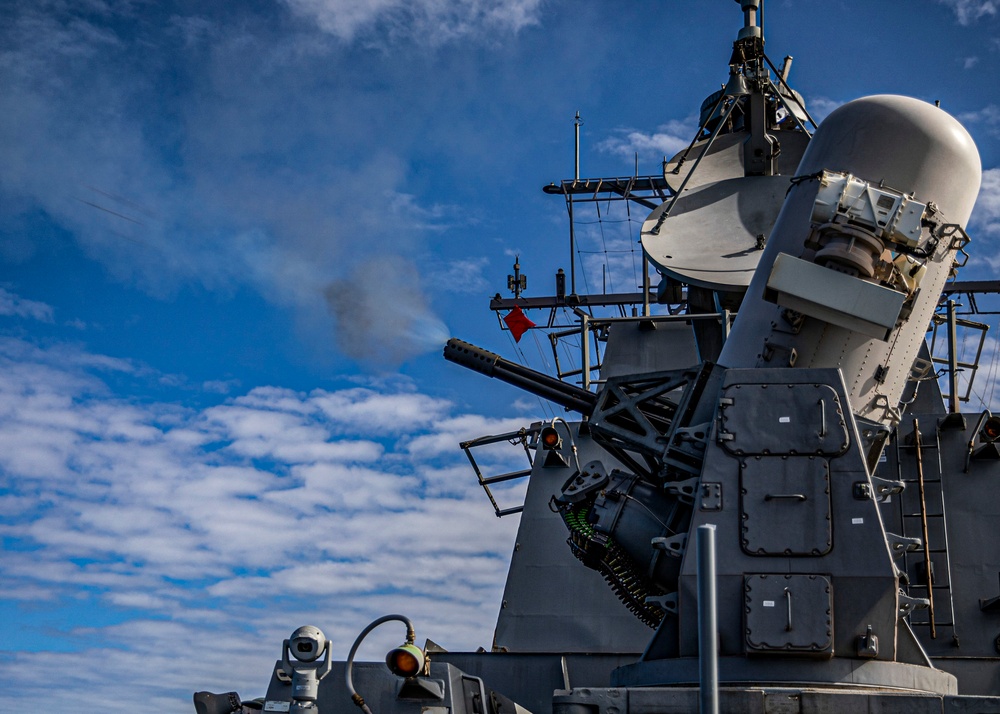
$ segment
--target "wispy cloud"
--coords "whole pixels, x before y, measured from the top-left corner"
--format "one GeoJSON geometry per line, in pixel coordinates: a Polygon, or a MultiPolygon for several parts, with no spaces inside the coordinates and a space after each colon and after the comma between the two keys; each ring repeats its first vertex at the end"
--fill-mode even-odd
{"type": "Polygon", "coordinates": [[[12,292],[0,287],[0,315],[10,316],[33,319],[43,322],[53,322],[53,309],[50,305],[21,297],[12,292]]]}
{"type": "Polygon", "coordinates": [[[1000,168],[994,168],[983,171],[980,191],[969,223],[974,229],[985,232],[991,238],[1000,239],[1000,168]]]}
{"type": "Polygon", "coordinates": [[[1000,225],[1000,168],[983,170],[979,194],[968,224],[968,230],[973,242],[967,267],[968,277],[993,277],[1000,268],[1000,225]]]}
{"type": "Polygon", "coordinates": [[[576,232],[582,267],[580,279],[588,290],[599,292],[606,288],[608,292],[636,292],[642,281],[642,250],[638,241],[642,224],[646,217],[644,212],[636,213],[621,205],[604,205],[598,213],[597,204],[580,211],[576,232]]]}
{"type": "Polygon", "coordinates": [[[957,117],[962,123],[968,125],[970,129],[982,128],[991,135],[996,136],[1000,135],[1000,106],[993,104],[989,104],[981,109],[974,111],[961,113],[957,117]]]}
{"type": "Polygon", "coordinates": [[[542,0],[468,0],[458,3],[443,3],[436,0],[369,0],[363,3],[352,0],[284,0],[295,12],[314,21],[325,31],[344,41],[351,41],[360,36],[370,41],[372,31],[377,30],[390,36],[403,37],[433,44],[439,44],[471,35],[500,32],[510,33],[538,23],[542,0]]]}
{"type": "MultiPolygon", "coordinates": [[[[132,15],[129,6],[18,3],[0,30],[0,63],[9,110],[0,115],[1,190],[0,219],[13,220],[39,210],[115,278],[162,298],[192,284],[222,294],[249,287],[271,303],[291,307],[312,333],[331,333],[324,294],[331,282],[351,279],[361,253],[371,261],[407,260],[422,253],[428,237],[466,221],[452,205],[420,203],[407,188],[411,167],[402,157],[409,148],[393,117],[407,97],[380,95],[365,84],[375,65],[392,63],[356,47],[341,46],[323,33],[340,26],[355,32],[379,22],[402,23],[422,37],[433,27],[486,42],[499,27],[512,31],[536,21],[539,1],[498,4],[295,2],[290,6],[314,20],[282,33],[244,7],[239,21],[222,24],[203,16],[161,17],[132,15]],[[364,61],[366,69],[359,74],[330,70],[364,61]]],[[[417,272],[397,270],[391,287],[422,304],[428,320],[435,320],[417,272]]],[[[0,298],[0,310],[43,316],[42,306],[0,298]]],[[[45,236],[24,236],[13,259],[45,248],[45,236]]],[[[411,344],[395,351],[397,356],[420,352],[411,344]]],[[[463,290],[481,285],[472,272],[463,290]]],[[[394,65],[385,72],[420,72],[394,65]]]]}
{"type": "Polygon", "coordinates": [[[997,3],[993,0],[938,0],[952,9],[960,25],[969,25],[982,18],[995,16],[997,12],[997,3]]]}
{"type": "Polygon", "coordinates": [[[819,96],[807,99],[806,106],[810,114],[817,123],[822,121],[833,111],[844,103],[843,101],[834,100],[823,96],[819,96]]]}
{"type": "MultiPolygon", "coordinates": [[[[122,678],[131,682],[131,696],[164,710],[183,711],[193,689],[240,687],[248,696],[261,694],[282,637],[308,621],[327,630],[340,657],[362,625],[385,611],[402,610],[417,620],[421,633],[455,649],[488,646],[516,520],[496,519],[457,447],[458,440],[509,430],[524,422],[461,414],[451,402],[420,394],[406,380],[303,393],[277,387],[261,387],[201,410],[123,399],[112,394],[98,371],[115,362],[70,346],[42,348],[8,337],[0,343],[0,534],[7,546],[0,564],[0,598],[13,607],[34,607],[36,630],[4,634],[11,651],[0,655],[0,680],[28,682],[27,672],[66,663],[68,679],[48,694],[51,705],[85,711],[108,707],[122,678]],[[60,631],[55,611],[80,610],[74,631],[60,631]]],[[[507,454],[490,457],[498,468],[522,467],[523,452],[511,446],[507,454]]],[[[4,692],[10,706],[28,706],[33,690],[16,686],[4,692]]]]}
{"type": "Polygon", "coordinates": [[[439,290],[457,293],[477,293],[481,295],[488,294],[490,285],[482,273],[488,262],[487,258],[477,257],[470,257],[462,259],[443,262],[430,270],[430,279],[435,290],[439,290]]]}
{"type": "Polygon", "coordinates": [[[661,160],[664,156],[668,159],[683,149],[691,142],[697,127],[695,120],[693,118],[683,121],[671,120],[651,132],[627,128],[618,129],[613,135],[599,142],[596,148],[600,151],[631,160],[638,154],[639,162],[643,165],[661,160]]]}

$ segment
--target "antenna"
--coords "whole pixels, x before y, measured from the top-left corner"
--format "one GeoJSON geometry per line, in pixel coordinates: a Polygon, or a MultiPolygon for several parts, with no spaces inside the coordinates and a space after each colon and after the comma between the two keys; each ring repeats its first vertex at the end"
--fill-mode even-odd
{"type": "Polygon", "coordinates": [[[580,180],[580,127],[583,123],[579,111],[577,111],[574,122],[575,140],[575,165],[574,180],[580,180]]]}
{"type": "Polygon", "coordinates": [[[744,28],[739,32],[738,41],[745,40],[749,38],[759,38],[763,43],[763,15],[762,6],[763,0],[734,0],[740,4],[744,14],[744,28]],[[758,17],[760,21],[758,24],[758,17]]]}
{"type": "Polygon", "coordinates": [[[519,299],[522,291],[526,289],[526,276],[520,273],[519,256],[517,254],[513,268],[514,272],[513,275],[508,274],[508,289],[514,293],[515,299],[519,299]]]}

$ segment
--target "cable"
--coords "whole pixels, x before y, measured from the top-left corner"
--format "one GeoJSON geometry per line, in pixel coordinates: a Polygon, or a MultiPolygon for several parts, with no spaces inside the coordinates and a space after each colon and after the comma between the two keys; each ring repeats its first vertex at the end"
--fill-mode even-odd
{"type": "MultiPolygon", "coordinates": [[[[604,224],[599,203],[595,203],[603,248],[605,257],[604,261],[605,275],[609,272],[610,265],[608,261],[608,253],[607,242],[604,229],[604,224]]],[[[611,281],[612,291],[614,291],[613,280],[611,281]]]]}
{"type": "Polygon", "coordinates": [[[634,222],[631,216],[630,207],[630,201],[625,201],[627,220],[629,230],[628,237],[630,248],[633,272],[633,280],[638,285],[643,285],[638,276],[638,270],[636,265],[635,246],[638,241],[634,240],[633,225],[634,222]]]}
{"type": "MultiPolygon", "coordinates": [[[[990,382],[989,404],[992,408],[996,386],[998,349],[1000,345],[996,344],[996,340],[994,340],[993,356],[988,373],[988,378],[990,382]]],[[[1000,330],[1000,321],[998,321],[997,329],[1000,330]]]]}
{"type": "Polygon", "coordinates": [[[391,614],[377,619],[364,628],[352,646],[346,662],[345,673],[345,681],[348,693],[355,704],[366,714],[373,714],[361,696],[356,692],[353,682],[353,664],[356,653],[363,640],[372,630],[388,621],[398,621],[403,623],[407,626],[406,644],[413,644],[415,637],[415,631],[411,621],[403,615],[391,614]]]}
{"type": "MultiPolygon", "coordinates": [[[[529,362],[524,352],[508,330],[507,336],[512,348],[520,363],[526,367],[530,367],[529,362]]],[[[551,418],[552,414],[550,404],[541,398],[536,396],[542,412],[546,418],[551,418]]],[[[535,339],[537,345],[537,335],[532,334],[535,339]]]]}
{"type": "Polygon", "coordinates": [[[562,423],[565,427],[570,441],[572,453],[574,457],[576,468],[578,472],[582,470],[579,462],[577,446],[576,446],[572,430],[567,421],[560,417],[554,417],[551,422],[553,429],[557,421],[562,423]]]}

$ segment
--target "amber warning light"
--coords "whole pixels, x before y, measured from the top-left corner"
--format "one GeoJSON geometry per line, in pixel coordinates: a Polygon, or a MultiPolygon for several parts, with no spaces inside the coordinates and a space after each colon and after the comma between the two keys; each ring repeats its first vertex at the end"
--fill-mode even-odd
{"type": "Polygon", "coordinates": [[[425,659],[423,651],[413,643],[406,643],[391,650],[386,656],[386,664],[392,673],[398,676],[408,678],[414,677],[423,670],[425,659]]]}
{"type": "Polygon", "coordinates": [[[985,422],[981,430],[981,436],[985,441],[992,442],[997,441],[1000,437],[1000,417],[996,416],[990,416],[985,422]]]}
{"type": "Polygon", "coordinates": [[[540,440],[544,449],[548,450],[561,448],[561,438],[554,426],[545,426],[540,433],[540,440]]]}

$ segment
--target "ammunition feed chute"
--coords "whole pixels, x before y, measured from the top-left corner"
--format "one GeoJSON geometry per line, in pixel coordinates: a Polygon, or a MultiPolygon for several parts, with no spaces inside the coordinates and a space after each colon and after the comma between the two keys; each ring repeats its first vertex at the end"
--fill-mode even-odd
{"type": "Polygon", "coordinates": [[[571,532],[568,541],[573,552],[585,565],[600,572],[626,607],[648,626],[656,626],[670,608],[664,604],[677,589],[677,580],[712,414],[698,408],[700,397],[716,372],[713,365],[706,363],[695,368],[643,375],[611,378],[597,396],[597,403],[588,425],[594,441],[633,473],[613,468],[609,473],[598,459],[587,464],[568,479],[553,503],[571,532]]]}

